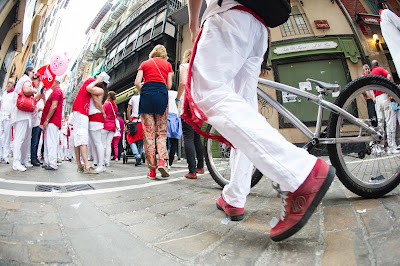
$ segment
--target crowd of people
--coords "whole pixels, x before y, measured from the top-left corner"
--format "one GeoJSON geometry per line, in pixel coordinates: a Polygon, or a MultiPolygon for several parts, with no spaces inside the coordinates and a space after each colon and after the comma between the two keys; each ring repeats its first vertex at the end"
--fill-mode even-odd
{"type": "MultiPolygon", "coordinates": [[[[106,171],[112,159],[118,161],[120,154],[118,148],[120,141],[126,141],[136,161],[135,166],[140,166],[145,159],[149,168],[148,179],[163,179],[167,178],[175,156],[178,152],[178,143],[182,135],[182,123],[180,117],[182,110],[182,87],[186,81],[185,73],[181,72],[181,85],[178,99],[178,92],[171,90],[173,72],[164,46],[158,44],[149,55],[149,60],[143,62],[139,68],[135,83],[138,93],[131,98],[123,119],[115,102],[117,93],[108,90],[107,86],[111,79],[105,71],[85,81],[78,92],[70,114],[64,114],[64,97],[61,89],[62,77],[56,76],[52,85],[48,90],[42,87],[40,77],[32,67],[27,67],[23,76],[15,83],[14,79],[9,79],[1,101],[0,112],[0,161],[10,164],[10,149],[12,145],[12,168],[17,171],[24,171],[33,166],[41,166],[46,170],[57,170],[62,162],[76,160],[78,172],[95,174],[106,171]],[[26,110],[18,107],[18,102],[22,95],[34,101],[34,110],[26,110]],[[137,131],[130,133],[127,126],[131,123],[135,123],[137,131]],[[161,173],[157,177],[156,170],[161,173]]],[[[191,179],[197,178],[197,173],[204,174],[204,163],[202,147],[199,135],[193,131],[189,133],[184,132],[186,154],[188,154],[189,172],[184,176],[191,179]],[[198,160],[197,169],[195,165],[194,142],[198,160]],[[193,135],[197,136],[195,141],[193,135]]],[[[183,61],[187,64],[190,58],[190,51],[186,51],[183,61]]]]}

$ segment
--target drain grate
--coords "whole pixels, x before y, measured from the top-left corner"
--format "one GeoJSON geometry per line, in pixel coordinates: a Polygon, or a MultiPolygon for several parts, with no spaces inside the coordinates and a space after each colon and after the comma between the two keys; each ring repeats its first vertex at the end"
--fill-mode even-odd
{"type": "Polygon", "coordinates": [[[81,185],[69,185],[65,186],[45,185],[36,185],[35,187],[35,191],[44,192],[52,192],[61,193],[72,192],[88,190],[94,190],[94,188],[88,184],[83,184],[81,185]]]}
{"type": "Polygon", "coordinates": [[[94,190],[94,188],[88,184],[85,184],[81,185],[71,185],[65,186],[66,191],[69,192],[79,191],[90,190],[94,190]]]}

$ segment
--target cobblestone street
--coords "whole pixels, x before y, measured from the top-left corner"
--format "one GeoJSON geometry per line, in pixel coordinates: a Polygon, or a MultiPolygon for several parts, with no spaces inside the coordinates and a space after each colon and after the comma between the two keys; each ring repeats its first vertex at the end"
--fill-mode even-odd
{"type": "Polygon", "coordinates": [[[38,264],[47,263],[74,265],[368,265],[398,265],[400,229],[400,197],[398,188],[384,198],[376,199],[363,199],[351,193],[336,179],[320,206],[305,227],[298,234],[281,243],[274,243],[269,239],[270,219],[280,216],[280,200],[268,180],[264,178],[251,191],[246,206],[245,219],[240,222],[227,221],[223,212],[216,209],[215,202],[222,191],[207,172],[196,180],[189,180],[182,177],[186,172],[186,161],[179,161],[174,164],[168,181],[154,181],[146,178],[147,166],[135,167],[132,160],[127,164],[113,161],[107,172],[96,175],[86,175],[75,172],[75,163],[63,162],[58,171],[46,171],[40,168],[32,168],[23,173],[13,171],[10,165],[0,164],[0,265],[38,264]],[[89,184],[94,189],[75,192],[59,191],[54,187],[52,192],[35,191],[36,185],[64,187],[89,184]]]}

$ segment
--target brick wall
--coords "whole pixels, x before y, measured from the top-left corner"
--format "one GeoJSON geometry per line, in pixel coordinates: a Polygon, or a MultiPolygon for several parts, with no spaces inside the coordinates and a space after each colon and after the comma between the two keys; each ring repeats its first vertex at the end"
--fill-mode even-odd
{"type": "MultiPolygon", "coordinates": [[[[354,20],[355,8],[355,0],[341,0],[341,1],[349,14],[354,20]]],[[[357,2],[357,13],[368,13],[367,11],[361,3],[360,0],[356,0],[357,2]]]]}
{"type": "Polygon", "coordinates": [[[400,15],[400,6],[398,2],[399,1],[393,0],[387,0],[387,1],[392,8],[395,14],[396,13],[399,17],[400,15]]]}

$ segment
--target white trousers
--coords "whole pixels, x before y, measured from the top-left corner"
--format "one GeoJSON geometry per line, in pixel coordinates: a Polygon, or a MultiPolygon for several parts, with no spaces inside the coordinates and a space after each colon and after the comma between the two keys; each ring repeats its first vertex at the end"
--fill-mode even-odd
{"type": "Polygon", "coordinates": [[[386,132],[388,143],[388,145],[391,149],[393,146],[393,133],[391,129],[393,113],[392,115],[392,111],[393,112],[391,105],[391,101],[388,95],[386,93],[376,96],[376,110],[378,122],[378,126],[384,130],[386,125],[386,132]]]}
{"type": "Polygon", "coordinates": [[[397,128],[400,124],[400,111],[394,111],[392,110],[391,124],[390,126],[391,138],[392,144],[394,148],[397,148],[398,142],[396,139],[396,132],[397,128]]]}
{"type": "Polygon", "coordinates": [[[11,140],[11,129],[10,120],[6,119],[5,119],[1,121],[0,122],[0,159],[5,159],[3,160],[9,161],[10,146],[11,140]]]}
{"type": "Polygon", "coordinates": [[[44,141],[43,138],[44,138],[43,135],[43,131],[42,129],[40,136],[38,147],[38,150],[37,155],[39,160],[42,156],[43,157],[41,153],[42,153],[42,146],[44,141]]]}
{"type": "Polygon", "coordinates": [[[89,140],[93,149],[93,154],[92,152],[93,158],[93,163],[98,165],[99,166],[105,165],[104,164],[104,147],[102,139],[102,129],[97,129],[99,130],[89,130],[89,140]]]}
{"type": "Polygon", "coordinates": [[[45,164],[50,166],[55,169],[57,169],[58,168],[57,163],[57,158],[59,142],[59,128],[55,125],[53,123],[49,123],[46,129],[44,136],[44,158],[45,164]]]}
{"type": "Polygon", "coordinates": [[[109,164],[111,159],[111,145],[113,137],[115,132],[102,129],[101,128],[102,135],[102,139],[103,145],[105,148],[105,155],[104,160],[105,164],[109,164]]]}
{"type": "Polygon", "coordinates": [[[64,159],[68,157],[68,149],[67,136],[66,136],[62,133],[60,131],[60,138],[61,144],[60,151],[61,159],[64,159]]]}
{"type": "Polygon", "coordinates": [[[381,12],[381,20],[380,24],[382,35],[388,47],[394,63],[398,74],[400,72],[400,18],[395,14],[391,10],[386,9],[381,12]]]}
{"type": "Polygon", "coordinates": [[[208,122],[216,128],[236,149],[231,152],[231,176],[230,183],[223,189],[223,197],[231,205],[237,207],[244,207],[247,196],[250,190],[252,163],[265,175],[279,184],[283,191],[295,191],[304,181],[316,163],[316,158],[303,149],[297,147],[289,142],[258,113],[256,89],[261,65],[268,43],[268,34],[266,28],[249,13],[237,10],[228,10],[230,11],[214,15],[206,20],[200,40],[192,71],[192,94],[195,101],[208,118],[208,122]]]}
{"type": "Polygon", "coordinates": [[[31,139],[31,133],[32,129],[29,125],[29,120],[21,120],[14,123],[14,130],[13,163],[13,167],[15,167],[19,165],[20,164],[24,165],[28,163],[29,155],[30,155],[31,139]]]}
{"type": "Polygon", "coordinates": [[[73,137],[72,130],[68,140],[69,141],[68,154],[68,158],[72,158],[75,157],[74,144],[74,139],[73,137]]]}

